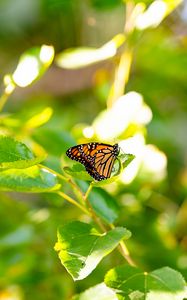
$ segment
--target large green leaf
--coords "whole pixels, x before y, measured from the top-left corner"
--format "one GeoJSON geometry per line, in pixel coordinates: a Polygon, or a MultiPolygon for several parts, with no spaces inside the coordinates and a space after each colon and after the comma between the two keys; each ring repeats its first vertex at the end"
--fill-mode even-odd
{"type": "Polygon", "coordinates": [[[55,246],[55,250],[59,252],[59,257],[62,263],[74,280],[80,280],[88,276],[96,267],[102,259],[112,251],[119,243],[123,238],[128,239],[131,234],[126,228],[118,227],[110,231],[103,234],[100,233],[94,228],[91,225],[77,221],[74,221],[64,226],[60,227],[58,231],[58,241],[55,246]]]}
{"type": "Polygon", "coordinates": [[[187,297],[187,291],[185,287],[185,281],[180,273],[168,267],[161,268],[149,273],[141,271],[140,269],[125,265],[112,269],[106,274],[105,281],[106,285],[114,289],[118,294],[122,296],[122,299],[141,300],[181,300],[187,297]]]}
{"type": "Polygon", "coordinates": [[[34,166],[29,168],[23,169],[11,169],[5,170],[0,172],[0,190],[7,191],[28,192],[49,192],[60,189],[60,183],[59,185],[55,175],[51,173],[47,170],[45,170],[45,167],[41,169],[36,166],[34,166]]]}
{"type": "Polygon", "coordinates": [[[17,169],[26,168],[32,166],[39,163],[40,162],[46,158],[44,156],[40,157],[34,157],[33,153],[30,150],[26,145],[20,142],[16,141],[12,138],[8,136],[0,136],[0,168],[19,168],[17,169]]]}
{"type": "Polygon", "coordinates": [[[89,200],[96,214],[109,224],[114,222],[118,217],[119,207],[117,204],[117,203],[113,197],[110,194],[103,190],[98,188],[94,188],[91,192],[89,196],[89,200]]]}
{"type": "Polygon", "coordinates": [[[118,300],[117,296],[116,295],[113,291],[113,290],[109,288],[103,283],[102,283],[90,288],[82,293],[78,295],[74,296],[72,300],[118,300]]]}

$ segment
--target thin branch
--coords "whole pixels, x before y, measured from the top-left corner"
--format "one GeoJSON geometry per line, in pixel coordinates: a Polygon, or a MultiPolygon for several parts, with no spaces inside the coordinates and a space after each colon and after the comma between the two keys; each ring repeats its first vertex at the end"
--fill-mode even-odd
{"type": "MultiPolygon", "coordinates": [[[[92,184],[90,184],[85,194],[83,194],[81,190],[79,188],[72,180],[72,179],[67,178],[59,173],[41,164],[38,165],[42,168],[44,168],[47,170],[51,173],[57,176],[63,180],[71,184],[74,189],[79,193],[79,197],[81,195],[84,202],[84,203],[88,203],[87,204],[88,209],[66,194],[61,191],[58,191],[57,194],[59,195],[70,203],[74,205],[84,212],[86,214],[90,216],[103,232],[104,232],[108,231],[102,222],[97,216],[90,203],[88,197],[93,187],[92,184]]],[[[120,245],[118,248],[120,252],[130,265],[134,266],[135,264],[132,260],[130,256],[127,248],[123,241],[122,242],[121,240],[120,245]]],[[[116,227],[112,224],[109,225],[112,229],[116,227]]]]}
{"type": "MultiPolygon", "coordinates": [[[[124,241],[122,241],[119,243],[119,247],[118,248],[120,252],[125,259],[129,264],[129,265],[133,266],[137,266],[136,265],[130,256],[128,249],[125,244],[124,241]]],[[[110,224],[111,229],[113,229],[116,227],[112,224],[110,224]]]]}
{"type": "Polygon", "coordinates": [[[9,95],[8,94],[4,92],[2,96],[0,98],[0,110],[1,112],[8,99],[9,95]]]}
{"type": "Polygon", "coordinates": [[[91,183],[88,188],[85,194],[84,195],[84,201],[86,201],[87,200],[90,193],[93,187],[92,183],[91,183]]]}
{"type": "Polygon", "coordinates": [[[124,242],[125,241],[121,241],[119,247],[120,249],[121,247],[120,251],[123,256],[129,264],[129,265],[134,266],[136,266],[135,262],[134,262],[130,256],[129,252],[124,242]]]}
{"type": "Polygon", "coordinates": [[[115,71],[114,81],[112,86],[110,90],[107,102],[107,106],[110,108],[112,107],[115,101],[125,93],[125,88],[128,81],[132,62],[132,54],[133,50],[128,41],[128,36],[133,32],[135,24],[135,17],[134,9],[135,7],[134,2],[135,1],[129,0],[127,1],[126,2],[126,12],[125,19],[124,32],[126,37],[127,35],[127,38],[124,50],[120,58],[120,61],[115,71]]]}
{"type": "Polygon", "coordinates": [[[70,203],[76,206],[80,209],[85,213],[90,216],[91,216],[90,212],[83,206],[81,205],[76,201],[72,198],[61,191],[58,191],[57,194],[58,194],[70,203]]]}
{"type": "Polygon", "coordinates": [[[116,100],[121,96],[123,95],[125,91],[125,87],[128,81],[129,77],[132,60],[132,51],[130,48],[126,47],[126,49],[122,55],[121,56],[119,64],[116,69],[115,74],[114,82],[110,91],[107,103],[109,108],[111,108],[116,100]]]}
{"type": "Polygon", "coordinates": [[[84,206],[85,204],[84,198],[84,194],[77,184],[70,178],[69,177],[67,182],[72,186],[72,187],[74,191],[74,193],[77,197],[77,198],[82,205],[84,206]]]}
{"type": "Polygon", "coordinates": [[[51,173],[58,177],[64,181],[66,181],[66,183],[69,179],[61,174],[50,168],[44,165],[40,164],[38,164],[39,167],[45,169],[51,173]]]}

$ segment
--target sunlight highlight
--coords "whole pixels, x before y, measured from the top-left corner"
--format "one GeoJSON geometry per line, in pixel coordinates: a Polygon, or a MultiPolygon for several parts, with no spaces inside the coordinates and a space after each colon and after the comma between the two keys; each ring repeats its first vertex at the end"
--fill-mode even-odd
{"type": "Polygon", "coordinates": [[[7,74],[4,76],[3,82],[4,81],[5,88],[5,92],[8,96],[9,95],[14,91],[15,87],[15,85],[13,81],[12,82],[12,78],[11,75],[7,74]]]}
{"type": "Polygon", "coordinates": [[[152,119],[152,117],[153,115],[151,110],[150,107],[144,104],[141,109],[139,113],[139,114],[136,115],[135,120],[138,123],[144,125],[149,124],[152,119]]]}
{"type": "Polygon", "coordinates": [[[86,127],[83,129],[83,133],[84,137],[88,138],[92,138],[94,134],[94,130],[91,126],[87,126],[89,127],[86,127]]]}
{"type": "Polygon", "coordinates": [[[127,168],[125,168],[121,174],[120,179],[123,183],[127,184],[131,183],[136,176],[138,172],[142,160],[143,152],[144,152],[145,140],[144,136],[140,134],[136,134],[131,138],[121,141],[119,144],[120,147],[124,153],[130,153],[135,155],[135,157],[133,161],[129,164],[127,168]]]}
{"type": "Polygon", "coordinates": [[[150,173],[154,174],[154,179],[160,180],[164,178],[165,178],[166,174],[167,163],[167,159],[166,155],[155,146],[153,145],[146,145],[144,149],[143,156],[142,165],[143,163],[143,169],[149,172],[150,173]]]}
{"type": "Polygon", "coordinates": [[[53,46],[51,46],[43,45],[41,48],[41,50],[39,56],[40,59],[43,64],[49,63],[49,61],[51,61],[53,59],[54,55],[54,50],[53,46]]]}
{"type": "Polygon", "coordinates": [[[26,55],[20,62],[17,67],[14,73],[13,74],[13,79],[16,84],[21,87],[25,87],[33,82],[34,79],[38,76],[39,72],[39,63],[36,57],[30,55],[26,55]]]}
{"type": "Polygon", "coordinates": [[[50,214],[49,210],[47,208],[44,208],[40,209],[38,211],[32,212],[30,217],[32,221],[37,222],[35,223],[40,223],[45,221],[49,218],[50,214]]]}
{"type": "Polygon", "coordinates": [[[102,112],[94,122],[93,125],[96,135],[102,140],[110,140],[114,139],[125,131],[130,124],[134,123],[141,124],[145,124],[149,123],[152,117],[152,113],[149,107],[144,104],[142,95],[136,92],[132,91],[121,97],[115,102],[111,109],[106,110],[102,112]]]}
{"type": "Polygon", "coordinates": [[[142,30],[143,30],[149,27],[154,27],[158,26],[163,19],[166,15],[167,11],[167,3],[162,0],[156,0],[149,6],[147,10],[138,16],[136,22],[136,28],[142,30]]]}
{"type": "Polygon", "coordinates": [[[122,34],[117,34],[113,39],[99,48],[87,47],[71,48],[64,51],[57,55],[56,62],[58,66],[69,69],[74,69],[84,67],[97,62],[105,60],[112,57],[116,55],[117,51],[118,48],[123,44],[125,40],[125,36],[122,34]]]}
{"type": "Polygon", "coordinates": [[[26,87],[43,74],[50,65],[52,63],[54,56],[54,49],[52,46],[42,45],[41,47],[37,47],[29,49],[21,56],[18,64],[17,67],[12,76],[13,80],[15,84],[21,87],[26,87]]]}

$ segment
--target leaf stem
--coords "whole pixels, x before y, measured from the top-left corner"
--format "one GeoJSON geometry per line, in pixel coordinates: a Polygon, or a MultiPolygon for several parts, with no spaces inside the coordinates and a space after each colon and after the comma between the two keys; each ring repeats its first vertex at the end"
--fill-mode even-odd
{"type": "Polygon", "coordinates": [[[47,169],[46,170],[48,171],[61,179],[67,182],[69,179],[61,174],[50,168],[44,165],[40,164],[37,165],[41,168],[47,169]]]}
{"type": "MultiPolygon", "coordinates": [[[[119,246],[118,248],[123,257],[124,257],[129,264],[129,265],[133,266],[137,266],[136,265],[130,256],[128,249],[125,244],[124,241],[120,241],[119,246]]],[[[116,227],[112,224],[110,224],[110,228],[113,229],[116,227]]]]}
{"type": "Polygon", "coordinates": [[[84,195],[84,194],[77,184],[70,178],[68,178],[68,181],[69,183],[72,187],[76,196],[77,196],[78,201],[84,206],[85,206],[84,195]]]}
{"type": "Polygon", "coordinates": [[[0,110],[1,112],[4,106],[7,101],[9,95],[5,92],[4,92],[0,98],[0,110]]]}
{"type": "Polygon", "coordinates": [[[122,55],[121,56],[119,64],[116,69],[115,74],[114,82],[111,88],[107,102],[108,107],[111,108],[116,100],[121,96],[124,94],[125,89],[125,85],[127,84],[129,77],[130,70],[132,61],[132,50],[127,47],[126,48],[126,49],[122,55]]]}
{"type": "MultiPolygon", "coordinates": [[[[73,188],[77,191],[83,200],[81,204],[66,194],[61,191],[55,192],[70,203],[74,205],[84,212],[86,214],[91,217],[103,232],[104,232],[108,231],[102,222],[97,216],[94,211],[88,199],[88,197],[94,185],[90,184],[85,194],[82,193],[82,192],[76,184],[69,178],[67,178],[59,173],[53,170],[52,169],[41,164],[38,165],[42,168],[44,168],[53,174],[57,176],[63,180],[71,184],[73,188]],[[82,205],[83,204],[84,204],[87,203],[87,208],[82,205]]],[[[120,243],[119,251],[130,265],[134,266],[135,264],[132,260],[129,254],[129,252],[124,242],[122,240],[120,243]]],[[[110,224],[111,229],[113,229],[116,227],[112,224],[110,224]]]]}
{"type": "Polygon", "coordinates": [[[75,183],[72,179],[64,176],[58,172],[57,172],[52,169],[41,164],[38,165],[43,168],[44,168],[61,179],[64,181],[68,182],[73,188],[78,199],[80,203],[84,205],[84,199],[83,201],[84,195],[80,189],[75,183]]]}
{"type": "Polygon", "coordinates": [[[86,201],[93,187],[92,183],[91,183],[88,188],[85,194],[84,195],[84,201],[86,201]]]}
{"type": "Polygon", "coordinates": [[[90,212],[83,206],[81,205],[76,201],[72,198],[61,191],[58,191],[57,194],[58,194],[65,199],[70,203],[76,206],[80,209],[85,213],[90,216],[91,216],[90,212]]]}
{"type": "MultiPolygon", "coordinates": [[[[74,189],[80,193],[83,198],[83,194],[77,186],[71,179],[66,177],[50,168],[44,165],[40,164],[38,166],[45,169],[51,173],[58,177],[64,181],[68,182],[72,185],[74,189]]],[[[65,199],[72,204],[76,206],[86,213],[86,214],[90,215],[89,211],[82,205],[80,204],[72,198],[67,195],[64,193],[60,191],[57,193],[65,199]]]]}

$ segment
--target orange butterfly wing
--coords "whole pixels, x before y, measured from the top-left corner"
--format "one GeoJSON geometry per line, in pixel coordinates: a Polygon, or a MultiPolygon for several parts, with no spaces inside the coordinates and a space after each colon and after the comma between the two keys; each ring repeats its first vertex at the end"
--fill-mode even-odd
{"type": "Polygon", "coordinates": [[[83,144],[72,147],[68,149],[66,153],[68,157],[81,163],[85,166],[87,172],[95,179],[99,181],[102,180],[106,179],[110,177],[115,160],[117,157],[119,153],[119,148],[118,144],[113,145],[98,143],[89,143],[87,144],[83,144]]]}

